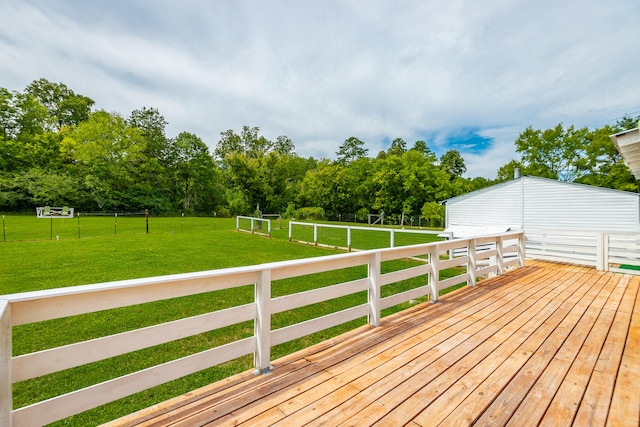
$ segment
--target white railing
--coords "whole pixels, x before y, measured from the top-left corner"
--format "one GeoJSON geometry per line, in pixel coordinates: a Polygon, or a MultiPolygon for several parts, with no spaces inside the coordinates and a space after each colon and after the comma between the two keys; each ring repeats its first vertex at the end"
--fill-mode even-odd
{"type": "Polygon", "coordinates": [[[634,270],[628,267],[640,267],[640,234],[619,234],[599,232],[588,232],[560,230],[526,230],[526,252],[528,258],[558,262],[563,262],[591,266],[599,270],[620,272],[634,274],[640,274],[639,270],[634,270]]]}
{"type": "Polygon", "coordinates": [[[271,347],[365,316],[373,326],[380,325],[381,310],[423,296],[429,296],[432,302],[437,302],[439,290],[461,283],[474,285],[479,277],[503,273],[506,268],[524,266],[524,233],[518,232],[484,237],[376,250],[210,271],[122,281],[0,296],[0,425],[10,427],[43,425],[245,355],[253,354],[256,373],[269,371],[271,361],[271,347]],[[251,303],[139,329],[18,356],[12,356],[12,327],[70,316],[237,287],[254,285],[255,297],[251,303]],[[254,335],[194,354],[17,409],[12,408],[12,384],[19,382],[250,320],[254,321],[254,335]],[[366,276],[356,280],[274,298],[271,294],[272,281],[337,270],[356,266],[367,266],[366,276]],[[271,316],[278,313],[367,290],[367,302],[344,310],[274,330],[271,326],[271,316]],[[380,291],[385,285],[422,276],[425,284],[383,298],[380,291]],[[411,267],[383,274],[380,265],[386,261],[408,258],[422,260],[411,267]],[[440,271],[459,266],[460,274],[440,281],[440,271]],[[448,256],[465,248],[463,256],[448,256]]]}
{"type": "Polygon", "coordinates": [[[354,249],[352,235],[354,230],[379,233],[389,233],[389,247],[396,247],[395,240],[396,235],[401,233],[410,234],[437,235],[439,236],[446,233],[440,231],[405,229],[387,228],[375,227],[350,226],[316,223],[312,223],[291,221],[289,224],[289,241],[293,241],[303,243],[312,244],[316,246],[327,246],[336,247],[350,251],[354,249]],[[339,246],[322,243],[320,241],[319,232],[322,228],[331,229],[341,229],[345,231],[346,235],[346,246],[339,246]],[[294,238],[294,226],[300,228],[313,229],[313,240],[311,241],[298,238],[294,238]]]}
{"type": "Polygon", "coordinates": [[[236,216],[236,231],[242,231],[249,232],[253,234],[257,234],[264,235],[270,238],[271,234],[271,220],[262,218],[243,216],[236,216]],[[244,228],[240,225],[244,222],[245,224],[248,220],[249,226],[248,228],[244,228]],[[267,223],[267,231],[265,234],[263,227],[263,223],[267,223]]]}

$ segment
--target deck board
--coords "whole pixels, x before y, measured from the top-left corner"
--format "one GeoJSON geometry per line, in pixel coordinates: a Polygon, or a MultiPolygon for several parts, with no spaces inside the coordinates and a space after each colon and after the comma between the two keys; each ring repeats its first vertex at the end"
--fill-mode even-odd
{"type": "Polygon", "coordinates": [[[587,267],[529,261],[526,267],[443,296],[438,304],[422,304],[383,319],[380,328],[366,326],[273,362],[273,373],[261,376],[243,373],[107,424],[112,426],[282,425],[343,426],[378,425],[382,426],[489,425],[640,425],[640,395],[637,391],[640,375],[640,276],[598,272],[587,267]]]}

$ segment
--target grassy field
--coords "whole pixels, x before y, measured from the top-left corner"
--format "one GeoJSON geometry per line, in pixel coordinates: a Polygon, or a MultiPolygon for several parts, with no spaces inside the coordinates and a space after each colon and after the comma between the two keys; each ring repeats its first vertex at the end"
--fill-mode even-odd
{"type": "MultiPolygon", "coordinates": [[[[148,235],[143,218],[133,217],[112,218],[96,217],[81,218],[79,228],[75,219],[53,222],[53,239],[49,239],[46,220],[29,217],[11,217],[6,219],[7,233],[32,237],[9,240],[0,244],[0,294],[4,294],[126,279],[213,269],[334,254],[339,251],[288,242],[288,229],[274,230],[271,239],[235,232],[235,219],[207,218],[151,218],[148,235]]],[[[222,309],[253,301],[253,287],[239,288],[37,323],[14,328],[13,353],[18,355],[222,309]]],[[[20,407],[77,389],[252,335],[254,326],[249,322],[114,358],[22,382],[14,385],[14,407],[20,407]]],[[[55,425],[95,425],[148,406],[252,367],[252,358],[247,356],[95,409],[60,422],[55,425]]],[[[362,267],[273,282],[273,297],[365,277],[367,270],[362,267]]],[[[366,302],[366,293],[362,293],[274,315],[271,322],[274,329],[366,302]]],[[[274,359],[366,323],[365,318],[272,348],[274,359]]],[[[365,246],[382,247],[388,244],[388,234],[372,233],[359,237],[365,246]]],[[[383,296],[424,284],[424,280],[417,279],[385,287],[383,296]]],[[[412,261],[396,261],[383,264],[384,272],[408,267],[412,261]]],[[[384,314],[408,307],[408,303],[388,310],[384,314]]]]}

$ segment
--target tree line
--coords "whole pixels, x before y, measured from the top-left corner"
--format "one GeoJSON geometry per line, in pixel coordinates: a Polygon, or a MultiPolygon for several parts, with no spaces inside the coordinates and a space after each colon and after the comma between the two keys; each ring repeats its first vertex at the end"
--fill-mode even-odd
{"type": "Polygon", "coordinates": [[[425,141],[416,141],[410,145],[400,138],[394,139],[387,150],[370,157],[364,142],[356,137],[347,138],[336,153],[336,159],[303,158],[297,155],[294,142],[285,135],[270,140],[261,135],[258,127],[245,126],[239,131],[223,131],[212,153],[198,135],[185,131],[171,138],[166,133],[167,122],[157,109],[144,107],[133,111],[127,116],[95,109],[92,98],[76,93],[65,85],[42,79],[33,82],[21,92],[0,88],[0,212],[29,212],[36,206],[73,206],[78,211],[136,211],[147,209],[156,215],[181,213],[224,216],[253,213],[258,209],[265,213],[285,213],[290,216],[336,217],[348,213],[364,221],[368,214],[385,212],[387,216],[422,217],[437,223],[443,214],[440,201],[511,178],[517,166],[523,173],[638,192],[637,184],[607,136],[628,127],[634,121],[627,117],[615,125],[593,130],[558,127],[544,131],[527,128],[515,142],[520,158],[501,167],[495,180],[462,177],[466,170],[464,160],[458,151],[451,149],[438,158],[425,141]]]}

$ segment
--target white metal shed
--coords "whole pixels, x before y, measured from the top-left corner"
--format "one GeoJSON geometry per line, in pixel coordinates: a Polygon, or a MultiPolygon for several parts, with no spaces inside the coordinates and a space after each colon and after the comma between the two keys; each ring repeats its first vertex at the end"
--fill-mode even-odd
{"type": "Polygon", "coordinates": [[[640,194],[579,184],[562,182],[543,178],[525,176],[487,188],[446,200],[446,227],[471,226],[477,227],[498,226],[514,230],[525,230],[542,229],[621,232],[640,232],[640,194]]]}

